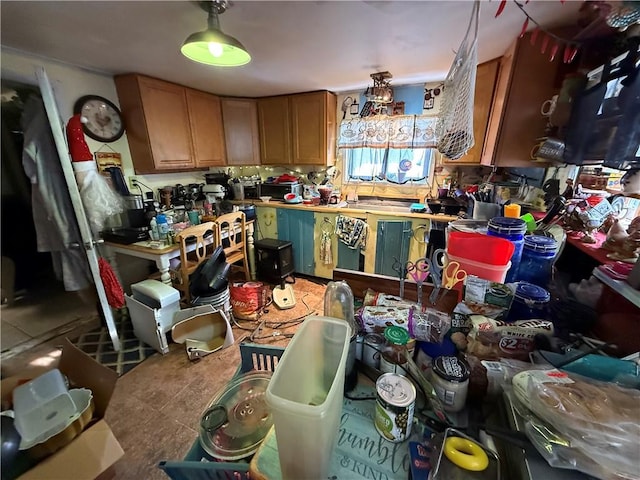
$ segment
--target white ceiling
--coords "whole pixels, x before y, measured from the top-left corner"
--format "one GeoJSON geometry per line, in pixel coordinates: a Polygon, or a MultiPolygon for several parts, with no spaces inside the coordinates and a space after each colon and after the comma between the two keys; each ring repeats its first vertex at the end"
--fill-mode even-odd
{"type": "MultiPolygon", "coordinates": [[[[4,1],[0,3],[2,46],[110,74],[138,72],[218,94],[251,97],[325,89],[339,92],[363,88],[370,84],[370,73],[387,70],[393,74],[393,85],[443,80],[465,33],[472,8],[471,1],[236,1],[220,17],[222,31],[239,39],[252,55],[251,63],[243,67],[217,68],[194,63],[182,56],[178,49],[189,34],[206,28],[207,14],[193,1],[86,1],[60,2],[4,1]]],[[[511,0],[499,18],[494,17],[500,1],[482,1],[479,31],[479,63],[500,56],[519,33],[525,16],[511,0]]],[[[526,5],[527,12],[544,26],[575,25],[580,1],[537,0],[526,5]]]]}

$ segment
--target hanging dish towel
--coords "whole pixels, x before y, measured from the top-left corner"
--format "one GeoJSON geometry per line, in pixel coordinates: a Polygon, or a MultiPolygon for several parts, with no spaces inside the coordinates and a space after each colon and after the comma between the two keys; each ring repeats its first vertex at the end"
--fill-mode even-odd
{"type": "Polygon", "coordinates": [[[360,219],[338,215],[336,222],[336,227],[335,232],[339,239],[351,249],[359,249],[364,250],[366,246],[366,241],[368,229],[368,224],[364,221],[360,219]]]}
{"type": "Polygon", "coordinates": [[[320,257],[323,264],[326,265],[333,264],[333,259],[331,245],[331,232],[323,231],[322,233],[320,249],[320,257]]]}

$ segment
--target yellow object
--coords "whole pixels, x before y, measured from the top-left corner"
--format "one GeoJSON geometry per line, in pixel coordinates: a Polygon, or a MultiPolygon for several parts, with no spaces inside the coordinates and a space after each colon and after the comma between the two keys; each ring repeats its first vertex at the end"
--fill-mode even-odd
{"type": "Polygon", "coordinates": [[[466,470],[473,471],[482,471],[486,469],[490,463],[487,455],[483,448],[473,441],[460,437],[453,436],[446,439],[444,445],[444,452],[447,458],[455,465],[466,470]]]}
{"type": "Polygon", "coordinates": [[[510,204],[504,206],[504,216],[507,217],[514,218],[518,218],[520,217],[521,209],[520,205],[516,204],[510,204]]]}

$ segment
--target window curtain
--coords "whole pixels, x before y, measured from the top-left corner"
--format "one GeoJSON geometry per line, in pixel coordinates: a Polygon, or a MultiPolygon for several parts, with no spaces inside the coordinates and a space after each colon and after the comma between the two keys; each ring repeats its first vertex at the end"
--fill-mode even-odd
{"type": "Polygon", "coordinates": [[[338,143],[338,147],[351,149],[362,148],[400,149],[415,148],[435,148],[437,143],[435,132],[437,117],[418,115],[400,115],[396,116],[372,116],[341,121],[338,143]]]}

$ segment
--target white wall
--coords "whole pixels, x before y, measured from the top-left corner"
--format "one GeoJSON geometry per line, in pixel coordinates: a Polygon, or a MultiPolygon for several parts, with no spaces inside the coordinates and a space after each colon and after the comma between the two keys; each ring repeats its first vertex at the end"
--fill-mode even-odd
{"type": "MultiPolygon", "coordinates": [[[[1,51],[1,77],[7,79],[37,86],[35,72],[38,67],[44,67],[52,85],[60,114],[65,125],[73,114],[73,106],[77,99],[83,96],[92,94],[102,96],[119,106],[118,98],[112,76],[92,72],[39,57],[31,56],[3,47],[1,51]]],[[[125,132],[125,135],[118,140],[108,145],[122,155],[123,164],[125,171],[134,172],[125,132]]],[[[94,152],[103,147],[104,144],[86,137],[90,150],[94,152]]]]}

